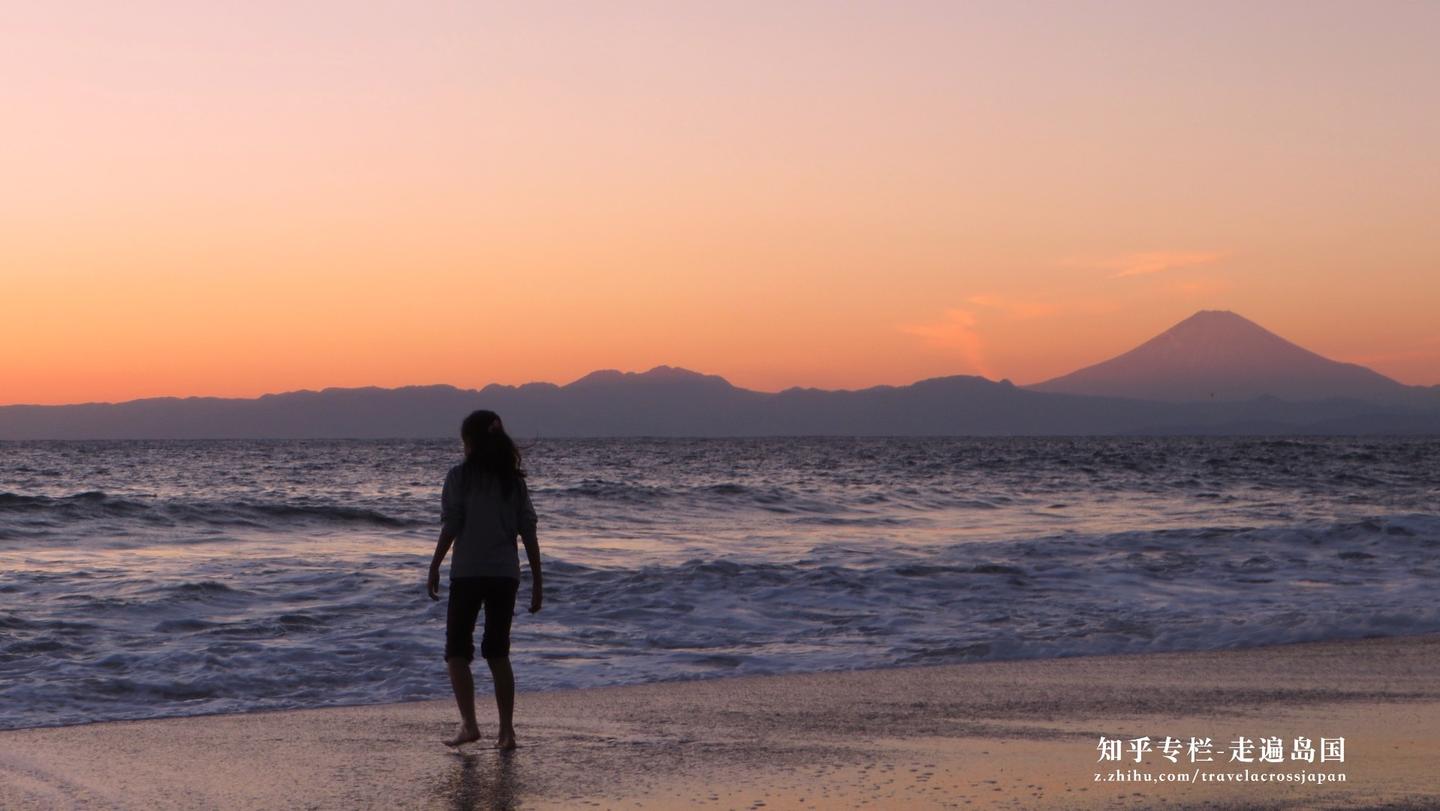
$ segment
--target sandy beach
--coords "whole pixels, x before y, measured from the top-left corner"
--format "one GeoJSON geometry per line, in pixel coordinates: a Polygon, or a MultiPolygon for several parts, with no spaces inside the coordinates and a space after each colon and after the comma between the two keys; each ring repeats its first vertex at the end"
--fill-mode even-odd
{"type": "Polygon", "coordinates": [[[0,732],[0,807],[233,808],[852,808],[1431,808],[1440,806],[1440,686],[1440,636],[1311,643],[1232,651],[1060,659],[707,680],[519,695],[517,713],[521,750],[506,754],[475,745],[458,752],[439,743],[456,724],[453,704],[443,701],[107,723],[0,732]],[[1345,738],[1344,762],[1231,763],[1230,741],[1281,736],[1289,753],[1293,737],[1345,738]],[[1157,751],[1164,736],[1213,738],[1213,762],[1169,764],[1157,751]],[[1257,773],[1344,773],[1345,782],[1221,782],[1197,777],[1245,770],[1257,773]],[[1131,774],[1190,773],[1192,783],[1095,780],[1118,769],[1131,774]],[[1122,762],[1100,762],[1100,736],[1126,741],[1122,762]],[[1135,765],[1128,741],[1149,735],[1156,748],[1135,765]]]}

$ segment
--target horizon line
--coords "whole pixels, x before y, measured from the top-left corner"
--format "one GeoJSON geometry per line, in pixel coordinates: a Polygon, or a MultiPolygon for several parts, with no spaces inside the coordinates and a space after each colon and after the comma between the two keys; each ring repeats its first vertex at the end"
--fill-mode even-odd
{"type": "Polygon", "coordinates": [[[446,387],[461,391],[480,392],[492,386],[516,389],[530,385],[546,385],[565,388],[593,376],[609,373],[629,377],[672,372],[704,378],[715,378],[738,390],[772,395],[794,390],[833,392],[857,392],[880,388],[902,388],[933,380],[966,377],[1023,388],[1037,386],[1075,374],[1124,356],[1181,327],[1204,317],[1225,316],[1229,320],[1238,320],[1278,340],[1333,363],[1360,367],[1402,386],[1420,389],[1438,389],[1440,383],[1405,383],[1362,363],[1335,360],[1294,343],[1232,309],[1202,308],[1135,346],[1116,355],[1081,366],[1069,372],[1019,384],[1007,376],[992,377],[977,370],[967,373],[954,373],[920,378],[904,383],[878,383],[850,388],[826,388],[796,385],[770,390],[738,386],[724,375],[697,371],[688,367],[661,363],[641,371],[625,371],[612,367],[593,369],[566,383],[538,380],[513,383],[489,382],[474,388],[467,388],[451,383],[412,383],[389,386],[370,384],[347,386],[327,386],[318,389],[301,388],[244,395],[190,394],[163,394],[135,397],[125,400],[98,400],[58,403],[17,402],[0,404],[0,408],[21,407],[37,408],[97,405],[116,405],[153,400],[173,399],[256,400],[273,396],[352,390],[372,389],[392,391],[400,389],[446,387]]]}
{"type": "Polygon", "coordinates": [[[264,392],[252,395],[189,394],[185,395],[165,394],[137,397],[125,400],[97,400],[61,403],[38,403],[28,402],[0,403],[0,408],[24,407],[47,408],[98,405],[116,405],[155,400],[251,400],[295,394],[320,394],[332,391],[355,391],[369,389],[388,391],[423,388],[446,388],[479,393],[492,386],[515,389],[530,385],[547,385],[564,388],[595,374],[607,372],[616,372],[622,375],[642,376],[660,370],[671,370],[689,373],[698,377],[717,378],[736,389],[762,394],[776,394],[796,390],[835,392],[856,392],[879,388],[902,388],[929,381],[956,378],[974,378],[998,385],[1009,385],[1022,388],[1036,383],[1018,384],[1008,378],[995,379],[981,374],[960,373],[927,377],[900,384],[880,383],[853,388],[828,388],[795,385],[775,390],[754,389],[736,385],[723,375],[699,372],[687,367],[660,364],[642,371],[624,371],[613,368],[595,369],[566,383],[538,380],[512,384],[493,381],[477,387],[467,387],[449,383],[414,383],[389,386],[370,384],[347,386],[326,386],[322,388],[304,388],[264,392]]]}

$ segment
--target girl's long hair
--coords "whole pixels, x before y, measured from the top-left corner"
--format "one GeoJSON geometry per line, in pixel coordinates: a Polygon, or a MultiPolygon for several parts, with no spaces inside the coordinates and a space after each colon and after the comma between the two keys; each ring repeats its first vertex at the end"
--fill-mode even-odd
{"type": "Polygon", "coordinates": [[[461,426],[461,438],[470,446],[462,467],[462,492],[468,492],[472,482],[478,482],[487,476],[500,482],[502,497],[507,500],[525,474],[521,464],[520,450],[505,430],[499,416],[491,410],[476,410],[465,418],[461,426]]]}

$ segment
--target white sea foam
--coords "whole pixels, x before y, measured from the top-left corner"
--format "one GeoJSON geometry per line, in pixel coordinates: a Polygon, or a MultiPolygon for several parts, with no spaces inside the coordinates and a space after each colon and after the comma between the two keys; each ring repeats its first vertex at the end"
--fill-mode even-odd
{"type": "MultiPolygon", "coordinates": [[[[1147,651],[1211,649],[1271,643],[1440,631],[1440,610],[1432,596],[1440,576],[1439,455],[1433,440],[833,440],[555,442],[531,448],[529,463],[547,566],[546,609],[527,615],[528,585],[519,594],[512,655],[526,690],[723,675],[1147,651]]],[[[445,605],[424,598],[422,581],[438,522],[438,488],[454,443],[0,443],[0,727],[251,709],[430,698],[446,695],[441,660],[445,605]]]]}

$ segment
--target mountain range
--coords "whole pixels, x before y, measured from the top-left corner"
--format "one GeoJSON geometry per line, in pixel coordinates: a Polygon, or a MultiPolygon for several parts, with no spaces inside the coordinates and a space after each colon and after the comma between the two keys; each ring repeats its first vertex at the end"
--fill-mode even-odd
{"type": "Polygon", "coordinates": [[[110,403],[0,406],[0,439],[259,438],[408,438],[457,436],[460,419],[473,408],[490,408],[500,413],[516,437],[867,435],[1332,434],[1440,434],[1440,387],[1409,387],[1361,366],[1329,360],[1293,344],[1232,312],[1201,311],[1127,354],[1027,388],[974,376],[938,377],[903,386],[878,386],[857,390],[788,389],[773,393],[738,388],[721,377],[664,365],[642,373],[599,370],[568,384],[490,385],[476,391],[447,385],[343,388],[269,394],[257,398],[165,397],[110,403]]]}
{"type": "Polygon", "coordinates": [[[1181,402],[1217,400],[1235,401],[1267,396],[1296,401],[1336,398],[1353,398],[1382,403],[1407,404],[1416,402],[1417,387],[1407,386],[1360,365],[1333,361],[1303,348],[1229,311],[1201,311],[1134,349],[1112,359],[1030,387],[1037,391],[1181,402]]]}

